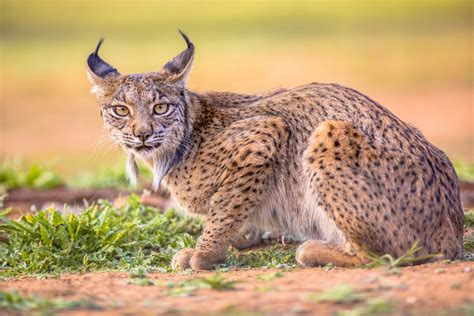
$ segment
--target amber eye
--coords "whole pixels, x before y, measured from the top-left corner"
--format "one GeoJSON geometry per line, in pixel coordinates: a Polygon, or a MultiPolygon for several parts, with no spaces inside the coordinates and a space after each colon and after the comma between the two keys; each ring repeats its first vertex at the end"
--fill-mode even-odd
{"type": "Polygon", "coordinates": [[[114,106],[113,109],[114,113],[118,116],[123,117],[128,116],[130,112],[128,108],[125,106],[114,106]]]}
{"type": "Polygon", "coordinates": [[[169,109],[169,104],[167,104],[161,103],[163,104],[158,104],[154,105],[153,110],[154,113],[158,115],[163,115],[167,113],[169,109]]]}

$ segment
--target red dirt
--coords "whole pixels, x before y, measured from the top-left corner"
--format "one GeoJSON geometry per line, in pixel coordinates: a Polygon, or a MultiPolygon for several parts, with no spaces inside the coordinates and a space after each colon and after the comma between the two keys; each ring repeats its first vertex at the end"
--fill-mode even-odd
{"type": "MultiPolygon", "coordinates": [[[[393,308],[391,313],[399,315],[416,312],[422,315],[437,311],[447,311],[451,315],[458,314],[453,310],[474,302],[474,262],[456,262],[451,264],[439,263],[403,268],[400,274],[389,274],[385,268],[369,269],[347,269],[337,268],[327,271],[322,268],[298,269],[282,273],[283,277],[267,281],[256,280],[257,275],[270,273],[275,270],[246,270],[232,271],[224,274],[225,278],[238,281],[235,290],[220,291],[201,288],[188,297],[179,297],[168,295],[166,286],[161,285],[145,286],[129,284],[130,279],[126,273],[109,273],[105,272],[81,274],[66,274],[56,278],[42,280],[30,278],[11,280],[0,282],[0,288],[7,291],[16,290],[25,295],[33,295],[50,298],[62,298],[66,300],[86,299],[100,305],[102,310],[80,310],[68,311],[67,314],[84,315],[151,314],[155,315],[170,314],[208,315],[250,312],[267,315],[297,314],[310,315],[331,315],[337,311],[365,307],[365,302],[347,304],[337,303],[323,303],[312,301],[307,296],[313,293],[320,293],[326,289],[345,284],[353,285],[357,292],[366,295],[367,299],[378,298],[386,300],[393,308]]],[[[147,277],[157,283],[178,282],[192,278],[209,276],[209,272],[199,272],[192,275],[174,274],[151,274],[147,277]]]]}
{"type": "MultiPolygon", "coordinates": [[[[25,189],[23,188],[10,190],[4,202],[6,207],[11,207],[15,209],[25,210],[29,209],[33,204],[38,208],[52,205],[61,206],[65,204],[72,206],[83,205],[84,201],[90,203],[99,199],[106,199],[118,202],[132,192],[128,191],[107,188],[103,189],[80,189],[61,187],[56,189],[43,190],[25,189]]],[[[154,194],[144,194],[138,190],[135,194],[142,195],[142,202],[146,205],[153,206],[162,209],[166,209],[170,204],[165,193],[161,192],[154,194]]],[[[468,209],[474,207],[474,182],[460,181],[461,197],[464,208],[468,209]]]]}
{"type": "MultiPolygon", "coordinates": [[[[57,208],[62,208],[65,204],[74,209],[84,206],[84,202],[91,203],[101,199],[107,199],[117,204],[121,204],[126,197],[133,192],[129,191],[109,188],[97,189],[82,189],[63,187],[45,190],[20,188],[9,190],[4,202],[5,206],[14,208],[14,212],[9,215],[14,218],[24,213],[34,205],[37,209],[41,209],[49,207],[53,205],[57,208]]],[[[155,207],[161,209],[165,209],[169,208],[171,204],[166,194],[160,192],[156,194],[150,194],[146,191],[135,191],[136,194],[141,195],[142,203],[146,205],[155,207]]]]}

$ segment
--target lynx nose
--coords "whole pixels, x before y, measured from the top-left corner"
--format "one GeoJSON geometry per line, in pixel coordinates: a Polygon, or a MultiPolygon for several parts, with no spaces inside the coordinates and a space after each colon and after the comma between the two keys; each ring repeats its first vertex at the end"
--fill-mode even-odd
{"type": "Polygon", "coordinates": [[[138,138],[143,142],[144,142],[152,135],[152,131],[148,128],[138,128],[134,131],[134,135],[138,138]]]}

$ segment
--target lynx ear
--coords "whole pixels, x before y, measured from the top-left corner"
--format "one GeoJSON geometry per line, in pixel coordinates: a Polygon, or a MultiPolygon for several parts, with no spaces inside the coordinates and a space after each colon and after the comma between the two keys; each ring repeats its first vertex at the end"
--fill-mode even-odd
{"type": "Polygon", "coordinates": [[[194,56],[194,45],[184,33],[180,30],[178,30],[185,41],[187,45],[187,49],[182,52],[167,63],[160,72],[168,81],[174,82],[181,83],[185,85],[189,74],[191,69],[194,56]]]}
{"type": "Polygon", "coordinates": [[[89,79],[93,85],[92,92],[98,96],[103,97],[108,95],[112,93],[115,89],[116,84],[120,74],[116,69],[107,63],[99,57],[98,52],[104,40],[105,39],[101,38],[98,43],[96,48],[94,52],[90,54],[87,60],[88,68],[88,75],[89,79]]]}

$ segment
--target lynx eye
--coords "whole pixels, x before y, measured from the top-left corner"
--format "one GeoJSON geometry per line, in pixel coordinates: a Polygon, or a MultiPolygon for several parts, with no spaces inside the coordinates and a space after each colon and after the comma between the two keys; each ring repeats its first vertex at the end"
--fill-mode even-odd
{"type": "Polygon", "coordinates": [[[163,115],[167,113],[170,107],[169,104],[163,103],[159,104],[154,105],[153,110],[154,113],[158,115],[163,115]]]}
{"type": "Polygon", "coordinates": [[[129,115],[130,111],[126,106],[116,106],[112,107],[113,111],[117,116],[124,117],[129,115]]]}

